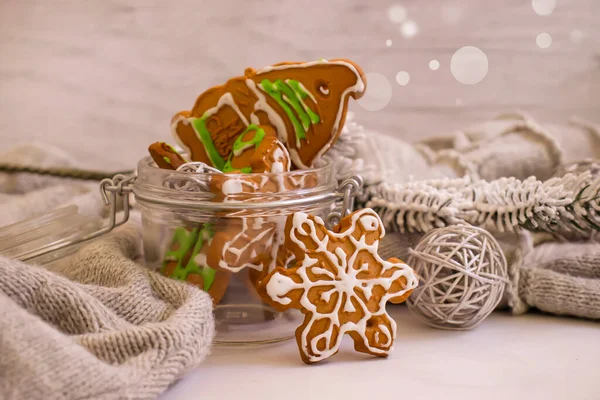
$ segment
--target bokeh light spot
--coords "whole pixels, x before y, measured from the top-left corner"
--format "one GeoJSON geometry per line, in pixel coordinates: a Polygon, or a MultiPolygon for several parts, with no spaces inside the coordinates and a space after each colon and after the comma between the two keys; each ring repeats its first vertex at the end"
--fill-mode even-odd
{"type": "Polygon", "coordinates": [[[359,105],[366,110],[371,111],[377,111],[382,109],[390,103],[392,96],[392,89],[391,84],[387,78],[382,74],[375,72],[370,72],[365,74],[366,81],[368,82],[368,87],[364,95],[358,101],[359,105]]]}
{"type": "Polygon", "coordinates": [[[456,80],[462,84],[473,85],[482,81],[488,73],[488,59],[485,53],[479,48],[472,46],[465,46],[456,51],[452,57],[451,62],[451,71],[456,80]]]}
{"type": "Polygon", "coordinates": [[[388,18],[394,23],[400,24],[401,23],[406,19],[407,15],[407,13],[406,8],[401,5],[397,4],[396,5],[392,5],[388,10],[388,18]]]}
{"type": "Polygon", "coordinates": [[[401,25],[400,31],[403,37],[407,38],[411,38],[417,35],[419,30],[418,26],[416,22],[411,20],[408,20],[401,25]]]}
{"type": "Polygon", "coordinates": [[[405,86],[409,83],[410,79],[410,75],[405,71],[401,71],[396,74],[396,81],[399,85],[404,86],[405,86]]]}
{"type": "Polygon", "coordinates": [[[536,42],[537,46],[543,49],[549,48],[552,44],[552,38],[548,33],[544,32],[539,34],[538,34],[536,38],[536,42]]]}
{"type": "Polygon", "coordinates": [[[440,68],[440,64],[438,60],[431,60],[429,63],[429,68],[434,71],[438,70],[440,68]]]}
{"type": "Polygon", "coordinates": [[[577,43],[578,42],[580,42],[584,37],[585,36],[583,32],[579,29],[575,29],[570,32],[570,40],[577,43]]]}
{"type": "Polygon", "coordinates": [[[551,14],[556,6],[556,0],[532,0],[532,7],[536,14],[537,14],[541,16],[547,16],[551,14]]]}

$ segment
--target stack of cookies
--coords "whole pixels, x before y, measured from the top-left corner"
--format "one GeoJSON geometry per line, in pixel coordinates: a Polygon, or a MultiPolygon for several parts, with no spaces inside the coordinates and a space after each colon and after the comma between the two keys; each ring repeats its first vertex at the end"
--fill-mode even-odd
{"type": "MultiPolygon", "coordinates": [[[[159,168],[176,170],[188,161],[201,162],[222,172],[211,176],[210,188],[219,202],[241,194],[260,193],[277,193],[314,186],[316,181],[309,179],[297,179],[288,171],[311,169],[334,143],[342,131],[350,97],[357,99],[365,92],[366,84],[362,70],[353,62],[343,59],[321,60],[311,62],[286,62],[256,70],[248,67],[242,76],[232,78],[223,85],[212,88],[200,95],[191,110],[178,112],[171,120],[171,130],[176,142],[186,150],[188,160],[166,143],[155,143],[148,147],[151,155],[159,168]]],[[[195,284],[210,293],[216,305],[225,292],[231,274],[247,269],[250,283],[258,287],[263,278],[277,267],[286,265],[291,253],[284,248],[285,215],[280,221],[275,218],[266,219],[254,217],[232,218],[223,230],[209,223],[178,228],[165,255],[162,271],[165,275],[195,284]]]]}

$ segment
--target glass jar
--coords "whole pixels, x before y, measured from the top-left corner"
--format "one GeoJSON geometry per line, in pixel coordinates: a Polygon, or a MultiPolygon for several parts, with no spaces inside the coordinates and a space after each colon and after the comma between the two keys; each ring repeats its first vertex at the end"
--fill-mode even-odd
{"type": "Polygon", "coordinates": [[[340,198],[332,165],[327,165],[319,168],[274,174],[268,173],[232,174],[190,173],[159,169],[148,156],[139,161],[137,178],[133,187],[136,202],[142,212],[144,256],[147,266],[177,279],[185,280],[209,292],[214,299],[217,330],[216,342],[222,344],[267,343],[291,338],[301,315],[295,311],[279,313],[261,301],[256,288],[262,277],[276,266],[284,266],[291,261],[283,246],[284,239],[283,232],[287,215],[300,211],[326,218],[332,214],[336,200],[340,198]]]}

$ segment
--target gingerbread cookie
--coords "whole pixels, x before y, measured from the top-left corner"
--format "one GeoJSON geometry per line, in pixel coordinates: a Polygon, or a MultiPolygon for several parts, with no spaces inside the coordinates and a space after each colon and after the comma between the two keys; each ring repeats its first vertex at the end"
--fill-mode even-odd
{"type": "MultiPolygon", "coordinates": [[[[286,268],[293,261],[294,257],[293,253],[284,246],[285,235],[283,229],[275,234],[278,235],[275,240],[276,242],[275,246],[277,246],[276,256],[273,262],[266,264],[262,270],[252,269],[248,269],[248,279],[252,288],[256,290],[260,298],[260,285],[266,276],[277,267],[286,268]]],[[[270,254],[273,255],[273,250],[270,254]]]]}
{"type": "Polygon", "coordinates": [[[228,173],[276,173],[289,171],[291,167],[289,155],[286,148],[278,141],[275,130],[268,126],[259,126],[251,124],[246,129],[235,141],[228,159],[223,168],[223,172],[228,173]]]}
{"type": "Polygon", "coordinates": [[[233,272],[238,272],[246,268],[253,269],[257,271],[272,271],[275,267],[280,248],[284,241],[283,230],[284,220],[279,220],[271,216],[269,220],[259,217],[244,217],[228,219],[228,226],[223,230],[216,233],[211,243],[207,258],[207,263],[211,268],[233,272]]]}
{"type": "Polygon", "coordinates": [[[187,162],[173,147],[164,142],[155,142],[149,146],[148,150],[152,158],[155,162],[159,168],[166,169],[176,170],[180,166],[187,162]]]}
{"type": "Polygon", "coordinates": [[[371,209],[363,209],[344,217],[333,232],[327,230],[322,219],[302,213],[291,214],[287,219],[285,245],[296,257],[295,265],[288,269],[276,268],[261,283],[260,292],[264,299],[280,312],[292,308],[300,309],[305,315],[303,323],[296,331],[296,337],[302,360],[306,363],[314,363],[325,359],[337,353],[343,334],[348,333],[353,340],[355,350],[381,357],[387,356],[392,349],[396,333],[396,324],[387,313],[385,307],[388,301],[397,303],[403,301],[417,285],[417,278],[410,267],[396,259],[385,261],[377,254],[379,241],[384,235],[383,225],[378,215],[371,209]]]}
{"type": "Polygon", "coordinates": [[[211,224],[205,224],[199,228],[189,229],[181,227],[176,229],[174,235],[171,246],[165,255],[164,260],[163,267],[161,271],[164,275],[174,279],[186,281],[195,285],[210,294],[213,299],[214,304],[218,304],[220,300],[224,295],[228,285],[231,273],[227,271],[217,270],[211,268],[207,266],[207,258],[209,250],[214,234],[211,224]]]}
{"type": "Polygon", "coordinates": [[[291,170],[291,162],[289,154],[286,147],[275,137],[269,137],[259,146],[250,161],[250,163],[253,172],[265,172],[273,174],[288,172],[291,170]]]}
{"type": "Polygon", "coordinates": [[[213,201],[221,202],[234,201],[268,201],[277,200],[277,196],[268,196],[271,194],[284,193],[288,191],[314,188],[319,182],[318,174],[311,172],[306,172],[302,176],[295,174],[248,174],[247,176],[240,174],[220,174],[212,176],[210,182],[210,191],[215,194],[213,201]],[[255,194],[255,196],[248,196],[251,194],[255,194]]]}
{"type": "Polygon", "coordinates": [[[280,141],[287,147],[293,163],[298,168],[310,168],[333,144],[341,132],[345,119],[349,97],[360,98],[366,89],[366,80],[359,66],[349,60],[335,59],[310,62],[282,63],[258,70],[247,68],[243,76],[231,79],[223,85],[212,88],[200,95],[191,111],[183,111],[173,117],[171,127],[174,136],[183,147],[189,149],[192,160],[205,162],[222,170],[237,139],[250,125],[268,125],[275,130],[280,141]]]}
{"type": "Polygon", "coordinates": [[[253,153],[251,158],[243,163],[238,163],[234,157],[233,166],[241,167],[249,162],[254,173],[250,174],[231,173],[214,175],[210,180],[211,192],[215,194],[214,201],[250,201],[253,197],[248,194],[256,194],[254,198],[264,202],[270,200],[269,196],[264,195],[275,193],[282,193],[292,190],[309,189],[315,187],[318,183],[319,174],[312,171],[290,173],[290,160],[286,149],[276,138],[270,137],[265,139],[253,153]]]}
{"type": "Polygon", "coordinates": [[[249,198],[243,194],[258,193],[276,193],[288,190],[293,186],[293,181],[281,173],[289,172],[291,167],[290,158],[286,148],[276,137],[273,128],[251,125],[240,135],[234,144],[232,151],[223,169],[226,174],[218,174],[212,177],[211,182],[212,192],[217,194],[215,201],[236,200],[242,200],[249,198]],[[240,174],[250,174],[244,177],[240,174]],[[268,175],[256,175],[260,173],[268,175]]]}

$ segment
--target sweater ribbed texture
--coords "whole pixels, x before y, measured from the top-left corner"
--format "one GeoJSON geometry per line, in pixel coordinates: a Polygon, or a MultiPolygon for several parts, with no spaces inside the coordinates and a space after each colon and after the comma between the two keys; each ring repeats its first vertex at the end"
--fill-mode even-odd
{"type": "Polygon", "coordinates": [[[133,223],[84,248],[69,260],[43,268],[0,257],[0,399],[142,399],[155,398],[177,379],[203,360],[207,354],[214,332],[211,300],[207,294],[189,285],[165,278],[131,261],[139,255],[140,243],[138,227],[133,223]]]}

